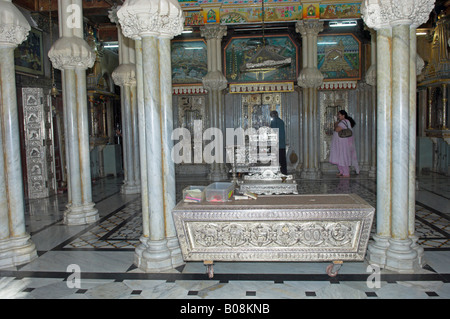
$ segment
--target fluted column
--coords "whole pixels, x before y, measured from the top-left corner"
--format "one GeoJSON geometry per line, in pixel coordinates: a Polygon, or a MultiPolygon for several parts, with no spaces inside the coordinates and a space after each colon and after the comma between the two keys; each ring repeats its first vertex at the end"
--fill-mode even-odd
{"type": "Polygon", "coordinates": [[[318,116],[318,98],[317,91],[323,82],[323,76],[317,67],[317,36],[323,29],[323,22],[311,20],[297,22],[296,27],[296,31],[302,34],[302,42],[303,66],[298,79],[298,85],[303,88],[302,101],[303,106],[302,127],[303,163],[300,177],[307,179],[316,179],[321,177],[320,163],[319,132],[320,120],[318,116]]]}
{"type": "Polygon", "coordinates": [[[119,66],[112,72],[112,77],[116,85],[121,86],[121,106],[123,146],[124,172],[124,181],[121,189],[121,193],[126,194],[137,194],[141,192],[139,165],[139,147],[138,124],[138,115],[136,95],[136,73],[134,40],[124,37],[117,19],[117,12],[118,8],[114,8],[109,13],[110,20],[117,24],[119,44],[119,66]]]}
{"type": "MultiPolygon", "coordinates": [[[[222,90],[227,89],[227,81],[222,71],[221,46],[221,40],[226,34],[227,28],[228,27],[216,24],[211,25],[206,25],[201,28],[201,35],[206,38],[207,42],[208,72],[202,80],[204,86],[208,91],[208,114],[209,127],[219,128],[224,133],[224,113],[222,90]]],[[[215,161],[211,164],[209,178],[213,181],[219,181],[227,178],[227,174],[225,165],[223,162],[223,156],[221,156],[219,163],[215,161]]],[[[219,152],[223,155],[223,144],[217,143],[215,145],[215,152],[219,152]]]]}
{"type": "Polygon", "coordinates": [[[417,62],[419,57],[417,53],[417,45],[416,26],[412,25],[409,31],[410,33],[410,80],[409,101],[410,99],[409,108],[409,132],[410,130],[409,139],[409,168],[408,192],[409,197],[408,208],[408,233],[409,237],[412,241],[412,245],[411,247],[417,251],[418,258],[418,262],[421,267],[425,265],[424,256],[424,248],[417,244],[418,238],[415,233],[415,223],[416,205],[415,201],[416,183],[416,131],[417,127],[416,123],[417,111],[417,75],[421,73],[423,65],[419,65],[417,62]]]}
{"type": "Polygon", "coordinates": [[[173,36],[181,33],[184,21],[181,8],[176,0],[147,1],[143,0],[129,0],[118,10],[117,15],[124,35],[135,40],[136,58],[136,70],[139,123],[139,131],[143,218],[143,234],[141,238],[141,245],[135,249],[135,264],[144,271],[166,271],[179,265],[182,261],[178,242],[175,238],[171,210],[174,206],[175,190],[175,170],[170,168],[173,163],[170,154],[171,146],[167,132],[172,131],[172,113],[172,101],[167,97],[171,89],[170,55],[170,40],[173,36]]]}
{"type": "Polygon", "coordinates": [[[410,141],[416,139],[409,136],[416,131],[410,131],[411,125],[410,108],[415,107],[415,99],[410,99],[411,87],[415,87],[415,78],[410,77],[410,70],[415,67],[416,59],[411,59],[410,53],[411,42],[416,40],[410,38],[411,29],[415,29],[419,25],[427,21],[434,4],[432,0],[402,0],[381,2],[377,0],[366,0],[362,2],[361,10],[364,21],[368,26],[377,30],[377,112],[378,118],[377,137],[377,234],[374,238],[374,242],[369,245],[369,261],[395,271],[414,271],[419,265],[418,250],[413,247],[413,243],[410,237],[411,229],[410,222],[412,217],[409,212],[409,204],[416,202],[414,194],[410,194],[409,187],[411,180],[415,180],[415,176],[410,171],[410,141]]]}
{"type": "MultiPolygon", "coordinates": [[[[377,136],[376,131],[377,124],[376,109],[377,94],[376,85],[377,85],[376,81],[377,64],[376,66],[377,56],[377,44],[376,39],[377,35],[376,30],[370,29],[371,39],[371,65],[369,69],[366,74],[365,80],[368,85],[372,86],[370,101],[369,118],[370,141],[370,145],[376,145],[377,136]]],[[[377,166],[376,157],[376,148],[371,147],[370,152],[370,164],[369,177],[376,177],[376,164],[377,166]]]]}
{"type": "Polygon", "coordinates": [[[67,137],[67,151],[69,180],[68,189],[70,201],[64,215],[64,222],[69,225],[89,224],[98,220],[99,216],[92,199],[89,141],[88,114],[86,82],[86,69],[93,66],[95,59],[95,54],[83,38],[82,0],[58,0],[59,15],[60,37],[51,48],[48,55],[54,67],[62,71],[63,81],[64,109],[66,113],[67,137]]]}
{"type": "Polygon", "coordinates": [[[0,157],[0,269],[17,266],[29,262],[37,257],[36,248],[25,228],[25,217],[24,194],[20,153],[20,143],[18,109],[17,105],[14,60],[14,49],[27,38],[30,27],[22,13],[8,0],[0,0],[0,147],[2,151],[0,157]]]}

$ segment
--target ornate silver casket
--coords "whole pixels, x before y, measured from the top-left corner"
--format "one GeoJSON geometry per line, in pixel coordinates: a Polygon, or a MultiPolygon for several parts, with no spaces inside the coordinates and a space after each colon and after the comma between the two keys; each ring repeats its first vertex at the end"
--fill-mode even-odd
{"type": "Polygon", "coordinates": [[[288,194],[298,194],[297,184],[292,175],[285,175],[281,174],[279,166],[258,166],[258,167],[249,167],[249,174],[243,176],[243,180],[238,182],[239,187],[239,191],[243,194],[248,191],[259,195],[288,194]]]}
{"type": "Polygon", "coordinates": [[[184,261],[360,261],[364,259],[374,216],[375,209],[358,196],[353,194],[327,194],[325,195],[301,195],[259,196],[256,200],[240,201],[231,201],[223,203],[206,203],[196,204],[180,202],[172,212],[184,261]]]}

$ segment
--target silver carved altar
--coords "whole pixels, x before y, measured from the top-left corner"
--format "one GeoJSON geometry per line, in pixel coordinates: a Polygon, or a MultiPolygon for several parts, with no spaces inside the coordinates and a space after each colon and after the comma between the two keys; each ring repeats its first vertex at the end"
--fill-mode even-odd
{"type": "Polygon", "coordinates": [[[269,261],[273,262],[362,261],[365,255],[375,211],[376,210],[356,194],[324,194],[319,195],[302,195],[260,196],[254,201],[233,201],[217,204],[208,203],[194,204],[180,202],[172,212],[184,261],[269,261]]]}
{"type": "Polygon", "coordinates": [[[272,128],[263,126],[256,130],[247,130],[248,139],[243,147],[236,146],[232,145],[227,147],[227,153],[228,161],[231,162],[232,170],[233,180],[239,188],[239,193],[251,192],[260,195],[285,194],[298,194],[297,184],[292,175],[283,175],[280,171],[280,167],[278,164],[278,135],[272,128]],[[246,173],[240,181],[237,177],[236,173],[246,173]]]}

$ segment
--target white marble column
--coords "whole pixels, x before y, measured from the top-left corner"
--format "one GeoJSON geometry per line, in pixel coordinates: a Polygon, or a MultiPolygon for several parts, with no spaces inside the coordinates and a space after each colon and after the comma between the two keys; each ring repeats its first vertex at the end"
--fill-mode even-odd
{"type": "MultiPolygon", "coordinates": [[[[377,44],[376,40],[377,34],[375,30],[369,29],[371,36],[371,65],[369,69],[366,73],[365,80],[368,85],[372,86],[370,97],[369,119],[370,141],[370,145],[376,145],[377,136],[376,131],[377,124],[376,109],[377,94],[376,85],[377,78],[376,77],[377,67],[376,63],[377,59],[377,44]]],[[[369,177],[373,178],[376,177],[376,167],[377,163],[376,161],[377,157],[376,148],[370,147],[370,162],[369,177]]]]}
{"type": "Polygon", "coordinates": [[[165,232],[167,241],[167,245],[171,254],[172,263],[172,267],[176,267],[184,264],[172,215],[172,211],[176,204],[175,165],[171,157],[171,153],[173,146],[173,140],[170,138],[173,130],[173,114],[172,95],[171,40],[173,36],[169,35],[160,35],[159,40],[160,72],[161,106],[162,110],[161,115],[161,125],[163,146],[162,147],[162,167],[164,174],[163,188],[164,192],[164,196],[165,232]]]}
{"type": "Polygon", "coordinates": [[[117,14],[124,36],[135,39],[137,92],[138,97],[139,131],[143,217],[143,234],[141,238],[141,245],[135,250],[135,263],[141,269],[149,272],[170,270],[182,263],[178,242],[176,238],[171,213],[175,199],[175,172],[170,154],[171,144],[168,140],[172,129],[172,101],[168,96],[171,91],[170,46],[170,40],[173,36],[181,33],[184,21],[181,9],[177,1],[163,0],[152,2],[141,0],[129,0],[118,10],[117,14]]]}
{"type": "MultiPolygon", "coordinates": [[[[202,81],[204,86],[208,91],[208,110],[207,114],[209,127],[219,128],[224,133],[224,107],[222,91],[227,88],[227,81],[222,71],[221,46],[221,40],[226,34],[227,28],[228,27],[216,24],[201,26],[201,36],[207,39],[208,72],[202,81]]],[[[209,176],[210,180],[215,181],[225,180],[228,176],[225,165],[222,160],[220,163],[215,162],[211,164],[209,176]]],[[[216,152],[221,151],[223,152],[223,148],[218,150],[219,144],[215,149],[216,152]]]]}
{"type": "Polygon", "coordinates": [[[411,135],[416,133],[410,131],[411,125],[410,108],[415,107],[415,99],[410,99],[411,88],[415,86],[416,79],[410,76],[410,70],[415,67],[416,61],[410,53],[410,48],[415,49],[415,44],[411,45],[410,29],[427,21],[434,4],[432,0],[401,0],[393,2],[381,2],[374,0],[366,0],[362,2],[361,11],[364,22],[371,28],[377,29],[377,175],[377,233],[368,249],[369,262],[377,264],[382,267],[399,272],[408,271],[413,271],[419,267],[418,249],[413,247],[413,242],[410,237],[411,232],[414,233],[410,222],[411,216],[409,207],[415,203],[415,197],[409,191],[411,179],[415,181],[415,175],[411,175],[410,168],[410,156],[415,160],[415,153],[410,155],[410,147],[411,135]]]}
{"type": "Polygon", "coordinates": [[[409,108],[409,132],[410,130],[409,139],[409,167],[408,194],[409,198],[408,207],[408,235],[412,242],[412,248],[417,251],[419,267],[423,267],[425,265],[424,256],[424,248],[417,244],[418,238],[415,233],[415,221],[416,207],[415,203],[416,183],[416,134],[415,134],[417,127],[416,121],[417,113],[417,75],[421,73],[423,65],[419,66],[418,62],[417,45],[416,26],[412,25],[409,31],[410,33],[410,80],[409,101],[410,99],[409,108]]]}
{"type": "Polygon", "coordinates": [[[22,13],[8,0],[0,0],[0,7],[0,137],[0,147],[2,151],[0,157],[0,269],[17,266],[29,262],[37,257],[36,248],[25,228],[25,216],[24,193],[22,174],[18,110],[16,92],[14,57],[14,49],[27,38],[30,27],[22,13]]]}
{"type": "Polygon", "coordinates": [[[296,29],[302,36],[303,67],[298,78],[298,85],[303,88],[302,101],[303,106],[302,123],[303,162],[300,177],[307,179],[316,179],[321,177],[320,163],[319,159],[320,155],[319,128],[320,128],[319,107],[317,90],[323,84],[323,76],[317,67],[317,36],[323,29],[323,22],[313,20],[297,21],[296,29]]]}
{"type": "Polygon", "coordinates": [[[121,193],[126,194],[137,194],[141,192],[139,165],[139,147],[137,102],[136,97],[136,78],[135,55],[135,45],[133,40],[123,36],[120,26],[117,19],[117,12],[118,8],[114,8],[109,13],[110,21],[117,24],[119,44],[119,66],[112,72],[112,77],[116,85],[121,87],[122,126],[124,171],[124,182],[121,188],[121,193]]]}
{"type": "Polygon", "coordinates": [[[69,180],[68,189],[70,201],[64,215],[64,222],[69,225],[77,225],[93,223],[99,219],[98,211],[92,201],[91,175],[90,164],[88,116],[86,80],[86,69],[93,66],[96,56],[83,37],[82,0],[58,0],[60,37],[51,48],[48,55],[54,67],[63,71],[63,99],[67,128],[66,132],[68,167],[69,180]]]}

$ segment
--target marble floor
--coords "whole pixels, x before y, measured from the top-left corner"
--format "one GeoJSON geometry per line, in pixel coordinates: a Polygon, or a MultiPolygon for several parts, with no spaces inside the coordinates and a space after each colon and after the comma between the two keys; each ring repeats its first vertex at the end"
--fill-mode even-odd
{"type": "MultiPolygon", "coordinates": [[[[416,227],[419,242],[425,249],[426,266],[420,272],[412,274],[401,274],[383,270],[378,273],[373,273],[367,262],[345,262],[336,277],[329,277],[326,273],[327,263],[299,263],[217,262],[214,266],[214,277],[209,280],[202,262],[189,262],[178,268],[165,273],[144,273],[133,265],[134,248],[138,245],[141,232],[140,195],[120,195],[121,179],[112,177],[98,180],[93,185],[93,197],[100,214],[100,220],[94,224],[81,226],[65,226],[62,221],[67,197],[63,194],[40,200],[30,200],[26,202],[26,226],[38,251],[38,258],[27,264],[12,268],[0,270],[0,299],[170,299],[189,300],[193,306],[210,299],[262,299],[266,300],[299,299],[450,299],[450,177],[432,174],[419,176],[416,199],[417,218],[416,227]],[[75,277],[79,270],[81,277],[75,277]]],[[[346,193],[356,193],[372,205],[376,206],[376,181],[362,174],[345,180],[331,175],[315,181],[297,180],[299,194],[346,193]]],[[[178,179],[177,184],[178,197],[183,186],[195,184],[191,181],[178,179]]],[[[203,184],[206,182],[196,179],[195,183],[203,184]]],[[[182,311],[178,308],[173,311],[182,311]]]]}

